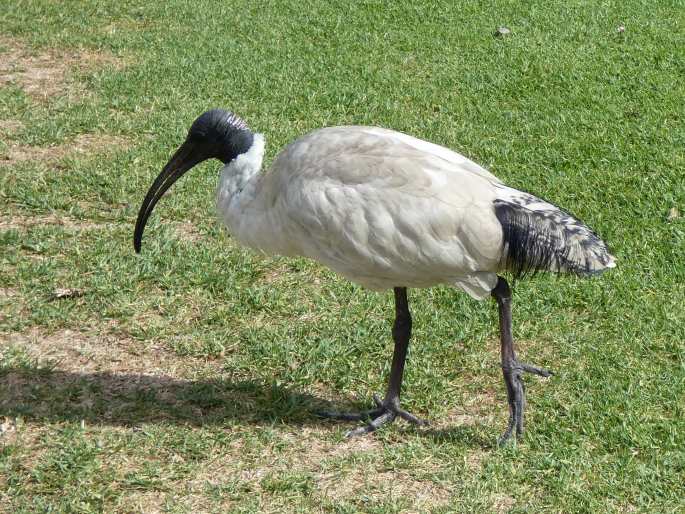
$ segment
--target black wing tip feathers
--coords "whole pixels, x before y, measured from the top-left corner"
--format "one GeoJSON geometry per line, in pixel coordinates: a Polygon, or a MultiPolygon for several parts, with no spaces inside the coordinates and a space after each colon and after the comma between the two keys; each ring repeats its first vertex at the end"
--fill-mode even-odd
{"type": "Polygon", "coordinates": [[[603,241],[590,229],[562,210],[548,212],[534,211],[517,204],[497,199],[494,203],[496,216],[503,229],[504,250],[501,266],[511,272],[515,279],[533,276],[540,271],[567,272],[582,276],[589,276],[599,274],[615,265],[603,241]]]}

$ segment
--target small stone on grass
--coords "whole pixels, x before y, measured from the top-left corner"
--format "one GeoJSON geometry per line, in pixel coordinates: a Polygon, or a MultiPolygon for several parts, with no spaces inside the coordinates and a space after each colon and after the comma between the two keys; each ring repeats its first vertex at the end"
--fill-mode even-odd
{"type": "Polygon", "coordinates": [[[56,300],[68,298],[75,298],[80,297],[84,295],[84,291],[80,289],[70,288],[56,288],[51,295],[50,300],[56,300]]]}

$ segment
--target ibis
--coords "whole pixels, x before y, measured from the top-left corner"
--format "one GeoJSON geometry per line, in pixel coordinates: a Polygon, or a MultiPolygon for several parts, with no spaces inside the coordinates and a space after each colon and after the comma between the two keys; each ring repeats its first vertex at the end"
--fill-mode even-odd
{"type": "Polygon", "coordinates": [[[212,158],[223,162],[215,198],[219,217],[239,243],[267,254],[309,257],[368,290],[394,290],[395,316],[392,331],[394,349],[386,393],[382,399],[374,395],[374,407],[364,412],[322,412],[325,417],[365,422],[346,435],[353,436],[371,432],[399,417],[420,426],[426,422],[400,407],[400,394],[412,323],[406,289],[446,285],[461,289],[475,299],[493,298],[498,305],[501,363],[508,401],[509,420],[500,442],[523,435],[525,394],[522,377],[525,372],[549,377],[550,371],[517,360],[512,334],[511,289],[503,274],[516,278],[542,271],[591,276],[616,265],[604,242],[588,227],[569,213],[530,193],[511,188],[481,166],[449,149],[396,131],[370,126],[340,126],[316,129],[291,143],[279,153],[268,171],[261,171],[266,141],[262,134],[252,132],[238,115],[222,109],[212,109],[199,116],[190,127],[186,138],[164,167],[142,202],[134,232],[134,249],[140,253],[143,231],[155,205],[176,180],[197,164],[212,158]]]}

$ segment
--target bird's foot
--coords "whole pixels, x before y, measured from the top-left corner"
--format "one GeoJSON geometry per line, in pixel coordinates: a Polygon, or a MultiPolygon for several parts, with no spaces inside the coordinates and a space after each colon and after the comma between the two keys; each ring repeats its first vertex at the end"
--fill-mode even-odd
{"type": "Polygon", "coordinates": [[[500,446],[506,443],[510,438],[515,429],[517,438],[522,437],[524,429],[523,416],[525,405],[525,388],[522,378],[523,371],[545,377],[550,377],[553,373],[548,370],[514,360],[507,364],[502,366],[505,383],[507,390],[510,415],[507,429],[500,438],[498,442],[500,446]]]}
{"type": "Polygon", "coordinates": [[[419,418],[410,413],[405,410],[400,408],[398,397],[393,397],[382,400],[375,394],[373,398],[376,404],[376,408],[358,413],[349,413],[329,411],[318,412],[320,416],[335,419],[354,421],[368,420],[368,425],[348,431],[344,436],[349,438],[370,433],[381,427],[381,426],[394,421],[398,416],[413,424],[420,426],[428,425],[427,421],[419,418]]]}

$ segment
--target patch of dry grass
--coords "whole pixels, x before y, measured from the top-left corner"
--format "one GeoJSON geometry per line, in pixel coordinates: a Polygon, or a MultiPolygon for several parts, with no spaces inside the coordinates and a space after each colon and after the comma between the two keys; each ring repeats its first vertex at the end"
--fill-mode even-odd
{"type": "Polygon", "coordinates": [[[504,494],[497,494],[492,497],[492,509],[494,513],[501,514],[508,513],[515,507],[516,501],[514,497],[504,494]]]}
{"type": "Polygon", "coordinates": [[[21,121],[8,119],[2,119],[0,122],[0,135],[7,136],[15,133],[22,129],[23,129],[24,125],[21,121]]]}
{"type": "Polygon", "coordinates": [[[189,221],[181,221],[172,223],[174,231],[178,238],[186,242],[191,243],[198,243],[204,239],[203,235],[195,224],[189,221]]]}
{"type": "Polygon", "coordinates": [[[83,373],[102,372],[114,374],[136,374],[154,376],[164,376],[175,379],[189,379],[216,369],[216,361],[209,361],[188,357],[180,358],[161,347],[144,343],[125,336],[106,334],[84,333],[68,329],[47,333],[40,329],[35,328],[23,333],[0,334],[0,346],[8,347],[13,346],[19,348],[40,365],[46,365],[55,370],[83,373]]]}
{"type": "Polygon", "coordinates": [[[81,96],[85,93],[81,85],[70,80],[69,73],[75,70],[90,70],[107,66],[120,68],[124,65],[121,60],[106,52],[83,49],[79,50],[49,49],[34,51],[28,48],[24,43],[19,40],[3,36],[0,40],[0,85],[12,85],[20,87],[25,93],[35,100],[44,101],[56,96],[67,96],[72,97],[81,96]]]}
{"type": "Polygon", "coordinates": [[[0,166],[11,166],[27,161],[39,163],[45,166],[53,166],[66,158],[72,158],[80,156],[88,156],[105,154],[130,147],[129,143],[124,137],[102,134],[82,134],[77,136],[71,141],[58,145],[47,147],[22,145],[12,141],[6,143],[6,150],[0,154],[0,166]]]}
{"type": "Polygon", "coordinates": [[[321,490],[323,495],[334,502],[345,501],[355,503],[361,496],[377,502],[382,501],[392,503],[401,502],[409,505],[403,512],[421,513],[430,511],[435,508],[444,507],[449,503],[451,495],[448,489],[434,482],[416,479],[404,471],[389,471],[379,470],[374,466],[370,466],[366,469],[360,467],[347,473],[333,473],[323,476],[320,483],[321,490]]]}
{"type": "Polygon", "coordinates": [[[82,220],[78,220],[62,215],[55,213],[44,215],[36,215],[12,214],[4,216],[0,219],[0,231],[7,230],[24,230],[38,226],[54,225],[70,231],[81,230],[94,230],[110,228],[115,223],[95,222],[82,220]]]}

